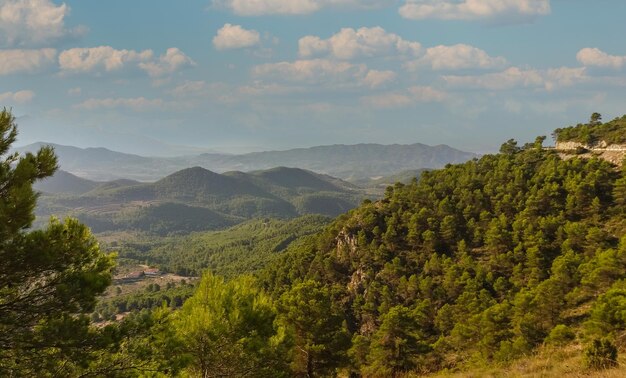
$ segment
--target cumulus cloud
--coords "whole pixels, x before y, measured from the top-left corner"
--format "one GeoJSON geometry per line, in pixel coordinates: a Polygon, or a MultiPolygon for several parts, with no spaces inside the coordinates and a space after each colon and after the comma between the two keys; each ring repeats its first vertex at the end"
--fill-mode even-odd
{"type": "Polygon", "coordinates": [[[143,62],[139,64],[139,67],[148,73],[151,77],[157,77],[172,73],[184,68],[195,66],[195,62],[189,57],[177,48],[168,48],[165,54],[160,56],[157,61],[143,62]]]}
{"type": "MultiPolygon", "coordinates": [[[[369,70],[365,64],[355,64],[343,61],[324,59],[313,59],[311,60],[299,60],[292,62],[282,62],[265,64],[257,66],[252,69],[252,75],[260,80],[255,83],[255,87],[263,87],[268,90],[267,84],[285,83],[299,85],[312,85],[327,89],[366,87],[377,88],[396,79],[396,73],[389,71],[369,70]]],[[[292,91],[296,88],[291,87],[279,86],[281,92],[292,91]]]]}
{"type": "Polygon", "coordinates": [[[63,73],[92,73],[99,74],[120,71],[133,67],[143,70],[153,77],[157,77],[174,72],[187,66],[191,66],[195,64],[190,58],[177,48],[171,48],[167,50],[165,54],[156,59],[152,50],[137,51],[131,50],[118,50],[108,46],[101,46],[90,48],[73,48],[62,52],[59,56],[59,65],[63,73]]]}
{"type": "Polygon", "coordinates": [[[362,80],[364,84],[372,88],[376,88],[381,86],[387,83],[394,81],[397,76],[395,72],[391,71],[386,71],[370,70],[362,80]]]}
{"type": "Polygon", "coordinates": [[[539,16],[548,15],[551,11],[550,0],[436,0],[406,0],[405,4],[398,11],[402,17],[415,20],[429,19],[458,20],[474,20],[503,18],[521,20],[531,20],[539,16]]]}
{"type": "Polygon", "coordinates": [[[368,57],[403,54],[402,55],[416,56],[420,53],[421,46],[419,42],[408,41],[393,33],[389,33],[380,27],[374,27],[370,28],[364,27],[357,30],[350,28],[344,28],[334,35],[327,39],[322,39],[316,36],[305,36],[299,40],[299,54],[303,57],[310,57],[319,55],[328,54],[339,59],[348,60],[360,57],[368,57]]]}
{"type": "Polygon", "coordinates": [[[473,76],[457,76],[451,75],[442,77],[450,86],[472,88],[479,88],[491,90],[504,90],[516,88],[542,88],[546,90],[552,90],[561,87],[570,86],[587,80],[588,78],[584,67],[575,68],[563,67],[545,70],[525,69],[525,70],[518,67],[511,67],[502,72],[473,76]]]}
{"type": "Polygon", "coordinates": [[[59,56],[59,64],[62,71],[70,73],[81,73],[105,71],[106,72],[119,71],[131,64],[148,61],[153,58],[153,52],[150,50],[139,51],[129,50],[117,50],[109,46],[101,46],[90,48],[73,48],[62,52],[59,56]]]}
{"type": "Polygon", "coordinates": [[[254,76],[295,82],[299,82],[315,84],[319,83],[352,80],[365,77],[367,70],[366,66],[361,64],[357,65],[346,62],[341,62],[323,59],[316,59],[312,60],[300,60],[293,62],[286,62],[270,63],[257,66],[253,68],[252,72],[254,76]]]}
{"type": "Polygon", "coordinates": [[[8,92],[0,93],[0,102],[5,103],[12,103],[21,104],[29,102],[34,98],[35,94],[33,91],[27,90],[21,90],[23,91],[12,92],[8,92]]]}
{"type": "Polygon", "coordinates": [[[260,44],[260,34],[254,30],[247,30],[239,25],[233,25],[228,23],[218,30],[217,34],[213,39],[213,43],[216,49],[221,50],[232,49],[236,49],[250,47],[260,44]]]}
{"type": "Polygon", "coordinates": [[[582,48],[577,54],[577,60],[582,64],[589,67],[600,67],[607,68],[620,69],[626,62],[626,56],[620,56],[610,55],[603,51],[597,48],[582,48]]]}
{"type": "Polygon", "coordinates": [[[395,0],[213,0],[213,4],[219,7],[227,8],[237,15],[244,16],[253,16],[277,14],[282,15],[297,15],[310,14],[316,12],[325,7],[338,7],[364,9],[373,8],[393,4],[395,0]]]}
{"type": "Polygon", "coordinates": [[[41,69],[54,63],[58,52],[55,49],[47,48],[46,49],[34,50],[21,50],[17,49],[9,50],[0,50],[0,75],[6,75],[16,73],[30,73],[38,71],[41,69]]]}
{"type": "Polygon", "coordinates": [[[414,86],[402,91],[389,92],[376,95],[366,96],[361,98],[361,102],[366,105],[372,107],[384,109],[397,108],[404,107],[419,103],[441,102],[445,100],[447,96],[445,92],[439,90],[429,86],[414,86]]]}
{"type": "Polygon", "coordinates": [[[489,55],[483,50],[469,45],[461,44],[450,46],[441,45],[433,47],[427,49],[423,57],[406,65],[407,69],[414,70],[421,66],[429,66],[434,70],[452,70],[476,68],[485,69],[502,67],[506,65],[508,61],[503,57],[493,57],[489,55]]]}
{"type": "Polygon", "coordinates": [[[89,99],[75,106],[78,108],[88,110],[103,109],[124,108],[139,112],[148,111],[158,109],[162,109],[165,103],[162,99],[149,99],[142,97],[135,98],[119,98],[89,99]]]}
{"type": "Polygon", "coordinates": [[[49,44],[74,35],[80,34],[84,32],[84,28],[68,29],[65,26],[65,17],[69,14],[70,8],[65,4],[57,5],[49,0],[0,0],[0,43],[10,46],[39,46],[49,44]]]}

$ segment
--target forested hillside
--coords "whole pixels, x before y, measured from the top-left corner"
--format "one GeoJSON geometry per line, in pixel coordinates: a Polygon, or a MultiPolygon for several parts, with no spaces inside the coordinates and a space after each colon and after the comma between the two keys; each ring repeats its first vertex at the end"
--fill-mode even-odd
{"type": "Polygon", "coordinates": [[[626,175],[604,160],[561,160],[556,153],[542,149],[539,137],[536,143],[519,149],[512,140],[502,146],[502,153],[441,170],[423,173],[419,182],[391,187],[382,201],[367,204],[339,218],[311,244],[290,252],[264,276],[265,287],[277,297],[287,295],[304,282],[314,282],[327,288],[342,317],[351,342],[333,351],[337,366],[369,376],[390,376],[406,371],[429,372],[511,360],[531,353],[542,344],[590,343],[595,339],[607,338],[619,348],[624,348],[626,297],[625,285],[626,261],[626,175]]]}
{"type": "Polygon", "coordinates": [[[319,232],[332,219],[318,215],[307,215],[290,220],[262,219],[251,220],[224,230],[192,233],[188,235],[159,238],[141,236],[116,243],[115,247],[121,258],[147,263],[164,271],[187,276],[199,276],[207,270],[224,277],[233,278],[239,275],[256,273],[273,262],[293,243],[302,243],[301,238],[319,232]]]}
{"type": "Polygon", "coordinates": [[[164,236],[169,234],[221,229],[254,218],[293,218],[307,214],[317,214],[334,217],[357,206],[365,195],[363,190],[351,184],[336,178],[300,169],[280,167],[265,171],[216,173],[199,167],[193,167],[176,172],[153,183],[140,183],[129,180],[119,180],[103,183],[90,182],[61,171],[58,178],[54,176],[36,187],[56,194],[43,193],[37,206],[38,226],[52,215],[62,217],[70,215],[79,219],[97,232],[134,230],[164,236]]]}

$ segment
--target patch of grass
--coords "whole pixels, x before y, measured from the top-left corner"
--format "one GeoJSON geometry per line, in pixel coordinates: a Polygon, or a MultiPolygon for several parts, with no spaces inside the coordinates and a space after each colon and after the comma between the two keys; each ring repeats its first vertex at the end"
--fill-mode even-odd
{"type": "MultiPolygon", "coordinates": [[[[623,378],[626,374],[626,360],[624,351],[618,354],[619,367],[597,371],[585,368],[583,346],[577,343],[562,347],[543,346],[534,355],[516,360],[507,365],[499,365],[470,368],[464,371],[452,372],[442,372],[431,375],[427,377],[448,378],[533,378],[537,377],[546,378],[580,377],[605,378],[623,378]]],[[[409,374],[405,377],[417,377],[417,375],[409,374]]]]}

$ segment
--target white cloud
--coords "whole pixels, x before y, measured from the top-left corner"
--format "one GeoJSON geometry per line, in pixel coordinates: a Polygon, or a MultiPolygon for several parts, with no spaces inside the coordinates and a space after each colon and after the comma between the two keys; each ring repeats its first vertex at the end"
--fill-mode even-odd
{"type": "Polygon", "coordinates": [[[165,103],[162,99],[147,99],[143,97],[139,97],[137,98],[119,98],[89,99],[75,106],[75,107],[88,110],[103,109],[124,108],[139,112],[150,111],[150,110],[161,109],[164,107],[165,103]]]}
{"type": "Polygon", "coordinates": [[[160,56],[158,61],[144,62],[140,63],[139,67],[148,73],[151,77],[157,77],[172,73],[184,68],[195,66],[196,63],[189,57],[177,48],[168,48],[165,54],[160,56]]]}
{"type": "Polygon", "coordinates": [[[293,84],[301,86],[305,85],[314,86],[325,89],[333,89],[367,87],[376,88],[392,81],[396,78],[396,73],[389,71],[369,70],[365,64],[354,64],[349,62],[325,59],[314,59],[310,60],[299,60],[292,62],[269,63],[257,66],[252,69],[252,75],[260,80],[255,83],[253,90],[261,88],[266,92],[272,91],[285,93],[305,90],[301,87],[294,89],[293,84]],[[273,86],[278,83],[287,83],[292,86],[277,85],[273,86]]]}
{"type": "Polygon", "coordinates": [[[441,91],[428,86],[414,86],[407,89],[414,100],[420,102],[438,102],[442,101],[447,97],[445,93],[441,91]]]}
{"type": "Polygon", "coordinates": [[[117,50],[109,46],[101,46],[90,48],[73,48],[62,52],[59,56],[59,64],[62,71],[70,73],[79,73],[98,72],[102,71],[109,72],[118,71],[128,67],[129,64],[135,64],[139,62],[145,62],[153,59],[153,52],[150,50],[139,51],[129,50],[117,50]]]}
{"type": "Polygon", "coordinates": [[[71,30],[66,29],[64,21],[70,10],[66,4],[57,5],[49,0],[0,0],[0,43],[10,46],[30,46],[35,45],[39,46],[52,43],[66,37],[82,33],[85,30],[81,27],[71,30]]]}
{"type": "Polygon", "coordinates": [[[323,40],[316,36],[305,36],[299,40],[299,54],[303,57],[310,57],[325,54],[329,54],[336,58],[347,60],[359,57],[368,57],[403,54],[402,55],[416,56],[419,54],[421,47],[420,43],[405,40],[396,34],[386,32],[382,27],[374,27],[370,28],[364,27],[357,30],[350,28],[344,28],[334,35],[327,39],[323,40]]]}
{"type": "Polygon", "coordinates": [[[376,88],[393,81],[396,79],[396,73],[392,71],[386,71],[370,70],[363,79],[363,83],[368,86],[372,88],[376,88]]]}
{"type": "Polygon", "coordinates": [[[186,82],[177,86],[172,90],[172,94],[179,97],[188,96],[199,95],[204,93],[208,86],[205,81],[186,81],[186,82]]]}
{"type": "Polygon", "coordinates": [[[616,69],[620,69],[626,62],[626,56],[618,56],[610,55],[604,52],[597,48],[582,48],[577,54],[577,60],[582,64],[586,66],[601,67],[605,67],[616,69]]]}
{"type": "Polygon", "coordinates": [[[97,74],[114,72],[132,68],[138,68],[143,70],[153,77],[157,77],[174,72],[187,66],[191,66],[195,64],[192,60],[177,48],[171,48],[167,50],[165,54],[156,59],[152,50],[137,51],[131,50],[118,50],[108,46],[100,46],[91,48],[73,48],[62,52],[59,56],[59,65],[63,73],[93,73],[97,74]]]}
{"type": "Polygon", "coordinates": [[[213,43],[216,49],[221,50],[232,49],[236,49],[250,47],[260,44],[260,33],[254,30],[247,30],[239,25],[233,25],[228,23],[218,30],[217,34],[213,39],[213,43]]]}
{"type": "Polygon", "coordinates": [[[543,85],[543,79],[539,72],[535,70],[523,70],[517,67],[511,67],[502,72],[473,76],[457,76],[451,75],[442,77],[449,85],[459,87],[482,88],[492,90],[501,90],[519,87],[538,87],[543,85]]]}
{"type": "Polygon", "coordinates": [[[82,88],[78,87],[73,87],[75,88],[71,88],[67,91],[68,95],[75,96],[80,95],[82,92],[82,88]]]}
{"type": "Polygon", "coordinates": [[[398,108],[408,106],[412,103],[411,98],[406,94],[395,92],[386,93],[377,95],[367,96],[361,98],[361,102],[369,107],[379,108],[383,109],[398,108]]]}
{"type": "Polygon", "coordinates": [[[254,76],[294,82],[298,82],[314,84],[342,81],[351,81],[365,77],[367,69],[363,64],[356,65],[346,62],[340,62],[322,59],[315,59],[313,60],[300,60],[293,62],[288,62],[270,63],[257,66],[253,68],[252,72],[254,76]]]}
{"type": "Polygon", "coordinates": [[[12,92],[8,92],[0,93],[0,102],[5,103],[14,103],[21,104],[29,102],[34,98],[35,94],[33,91],[27,90],[21,90],[23,91],[12,92]]]}
{"type": "Polygon", "coordinates": [[[571,86],[579,83],[586,82],[589,78],[586,74],[586,69],[583,67],[572,68],[568,67],[561,67],[559,68],[553,68],[542,72],[544,80],[544,86],[546,90],[552,90],[558,88],[571,86]]]}
{"type": "Polygon", "coordinates": [[[450,86],[458,87],[477,88],[492,90],[504,90],[516,88],[542,88],[546,90],[551,90],[562,87],[573,85],[587,80],[586,71],[584,67],[580,68],[575,68],[563,67],[545,70],[526,69],[526,70],[515,67],[511,67],[502,72],[473,76],[457,76],[451,75],[442,77],[450,86]]]}
{"type": "Polygon", "coordinates": [[[403,91],[389,92],[381,94],[361,97],[361,102],[366,105],[372,107],[385,109],[405,107],[418,103],[423,103],[440,102],[444,101],[447,97],[446,93],[437,89],[427,86],[413,86],[403,91]]]}
{"type": "Polygon", "coordinates": [[[464,20],[497,19],[510,18],[520,20],[531,20],[538,16],[542,16],[550,14],[551,10],[550,5],[550,0],[433,0],[406,0],[406,3],[398,10],[401,16],[408,19],[419,20],[423,19],[464,20]]]}
{"type": "Polygon", "coordinates": [[[274,96],[285,95],[304,91],[304,89],[302,88],[291,86],[276,84],[253,83],[252,85],[245,85],[237,88],[237,93],[245,96],[274,96]]]}
{"type": "Polygon", "coordinates": [[[45,67],[54,63],[56,58],[57,53],[55,49],[47,48],[46,49],[34,50],[0,50],[0,75],[6,75],[16,73],[30,73],[35,72],[45,67]]]}
{"type": "Polygon", "coordinates": [[[308,57],[325,54],[329,52],[330,46],[328,40],[323,40],[319,37],[310,35],[299,39],[299,55],[303,57],[308,57]]]}
{"type": "Polygon", "coordinates": [[[421,58],[406,65],[407,69],[414,70],[423,65],[429,66],[434,70],[452,70],[476,68],[485,69],[505,66],[508,63],[504,57],[493,57],[489,55],[483,50],[469,45],[461,44],[450,46],[441,45],[433,47],[427,49],[425,55],[421,58]]]}
{"type": "Polygon", "coordinates": [[[394,4],[395,0],[213,0],[213,4],[219,7],[223,7],[229,9],[234,13],[241,16],[254,16],[275,14],[286,15],[300,15],[314,13],[325,7],[338,7],[364,9],[374,8],[386,5],[394,4]]]}

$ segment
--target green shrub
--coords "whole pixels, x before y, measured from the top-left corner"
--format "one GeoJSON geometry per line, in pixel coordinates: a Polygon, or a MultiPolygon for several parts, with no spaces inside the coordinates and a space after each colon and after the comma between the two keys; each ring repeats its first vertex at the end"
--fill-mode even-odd
{"type": "Polygon", "coordinates": [[[563,324],[559,324],[553,328],[548,336],[545,340],[546,344],[560,345],[564,345],[575,339],[575,334],[570,328],[563,324]]]}
{"type": "Polygon", "coordinates": [[[595,339],[584,351],[584,363],[589,368],[597,370],[611,368],[618,365],[617,358],[617,349],[608,339],[595,339]]]}

